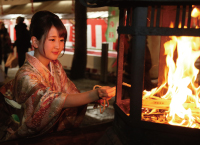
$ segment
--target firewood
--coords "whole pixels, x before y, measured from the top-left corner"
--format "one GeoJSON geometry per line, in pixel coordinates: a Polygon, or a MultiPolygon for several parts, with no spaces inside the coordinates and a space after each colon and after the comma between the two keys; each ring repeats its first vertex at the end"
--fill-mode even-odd
{"type": "MultiPolygon", "coordinates": [[[[158,100],[154,99],[143,99],[142,102],[142,107],[144,108],[159,109],[163,109],[168,110],[169,108],[169,106],[171,102],[171,100],[161,99],[158,100]]],[[[196,104],[194,103],[184,103],[183,105],[185,109],[191,108],[190,109],[193,111],[198,111],[200,112],[198,108],[196,108],[196,104]]]]}
{"type": "Polygon", "coordinates": [[[121,84],[128,87],[131,87],[131,85],[124,82],[121,84]]]}

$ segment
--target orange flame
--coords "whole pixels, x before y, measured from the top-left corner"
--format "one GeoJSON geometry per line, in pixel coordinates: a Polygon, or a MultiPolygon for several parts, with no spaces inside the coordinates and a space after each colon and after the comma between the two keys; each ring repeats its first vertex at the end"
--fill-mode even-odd
{"type": "Polygon", "coordinates": [[[200,42],[195,42],[195,38],[193,37],[172,37],[171,41],[165,43],[165,52],[167,55],[166,62],[167,60],[167,65],[169,69],[168,76],[168,91],[164,97],[162,98],[171,99],[170,110],[170,116],[172,116],[172,120],[171,120],[170,124],[174,124],[172,123],[175,122],[175,115],[177,115],[182,118],[189,118],[189,122],[191,125],[191,123],[194,119],[191,114],[192,114],[191,110],[190,109],[186,110],[183,106],[183,105],[188,99],[189,98],[193,98],[193,102],[198,106],[199,106],[198,97],[199,92],[197,92],[198,88],[195,88],[195,84],[194,84],[198,74],[199,70],[194,66],[195,62],[200,55],[200,51],[196,51],[196,50],[195,46],[200,42]],[[178,57],[175,64],[173,60],[172,50],[173,51],[174,51],[174,46],[177,46],[178,57]],[[194,47],[195,49],[192,48],[194,47]]]}
{"type": "Polygon", "coordinates": [[[154,88],[149,92],[144,90],[144,94],[143,99],[149,97],[149,96],[153,96],[166,86],[168,87],[167,92],[160,98],[171,100],[171,102],[169,108],[169,115],[171,119],[168,124],[177,125],[182,125],[190,127],[194,127],[193,123],[195,119],[190,108],[186,109],[183,104],[187,102],[195,103],[197,109],[198,108],[200,107],[199,100],[199,93],[200,87],[196,87],[195,82],[199,71],[194,65],[200,54],[199,38],[195,37],[182,37],[170,36],[171,40],[165,43],[164,45],[165,49],[166,61],[166,68],[167,72],[165,72],[165,83],[158,88],[154,88]],[[175,62],[174,59],[174,55],[175,49],[177,49],[178,57],[175,62]],[[177,116],[182,119],[182,122],[176,122],[177,116]]]}
{"type": "MultiPolygon", "coordinates": [[[[181,36],[183,37],[170,36],[171,40],[164,44],[166,59],[165,78],[164,82],[159,88],[155,88],[150,91],[143,91],[143,99],[150,98],[154,96],[160,92],[163,88],[167,88],[166,93],[160,98],[164,99],[171,100],[169,107],[169,112],[168,116],[170,117],[169,124],[174,125],[179,125],[189,127],[196,127],[195,121],[199,120],[200,113],[200,102],[199,98],[200,94],[200,88],[196,82],[199,71],[195,66],[196,61],[200,55],[200,37],[191,37],[181,36]],[[176,50],[178,55],[176,59],[174,59],[174,53],[176,50]],[[189,103],[193,105],[193,107],[189,106],[185,107],[185,103],[189,103]],[[199,115],[195,116],[197,112],[199,113],[199,115]],[[198,109],[198,111],[193,110],[198,109]]],[[[173,27],[172,23],[169,27],[173,27]]]]}
{"type": "Polygon", "coordinates": [[[193,17],[198,17],[200,14],[200,13],[199,9],[195,7],[196,8],[193,8],[191,15],[193,17]]]}

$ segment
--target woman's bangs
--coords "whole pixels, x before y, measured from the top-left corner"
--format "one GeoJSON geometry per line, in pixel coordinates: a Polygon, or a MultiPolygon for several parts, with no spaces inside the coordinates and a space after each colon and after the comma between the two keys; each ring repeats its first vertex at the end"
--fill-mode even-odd
{"type": "Polygon", "coordinates": [[[60,37],[64,37],[65,41],[66,41],[67,36],[67,32],[65,27],[62,22],[62,24],[60,23],[56,23],[58,24],[54,24],[54,25],[57,29],[60,37]]]}
{"type": "Polygon", "coordinates": [[[58,32],[60,37],[64,37],[66,40],[67,34],[66,28],[63,29],[58,29],[58,32]]]}

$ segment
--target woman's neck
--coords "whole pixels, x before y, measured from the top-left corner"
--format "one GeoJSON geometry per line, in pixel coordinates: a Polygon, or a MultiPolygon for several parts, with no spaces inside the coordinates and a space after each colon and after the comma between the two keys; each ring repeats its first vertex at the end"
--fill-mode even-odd
{"type": "Polygon", "coordinates": [[[45,57],[41,55],[37,55],[37,53],[34,53],[34,56],[46,67],[49,71],[50,69],[50,60],[45,57]]]}

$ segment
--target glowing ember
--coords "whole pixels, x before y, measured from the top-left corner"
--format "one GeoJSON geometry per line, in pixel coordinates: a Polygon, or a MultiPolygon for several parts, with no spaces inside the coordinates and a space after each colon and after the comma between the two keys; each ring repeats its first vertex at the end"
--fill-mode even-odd
{"type": "MultiPolygon", "coordinates": [[[[196,37],[189,37],[181,36],[183,37],[170,36],[171,40],[164,44],[166,59],[165,78],[164,82],[159,88],[155,88],[150,91],[143,91],[143,108],[142,119],[148,121],[148,119],[144,119],[147,115],[155,117],[155,113],[159,114],[159,113],[165,116],[164,121],[172,125],[178,125],[188,127],[193,127],[200,128],[200,102],[199,98],[200,94],[200,88],[196,82],[199,71],[195,66],[196,61],[200,55],[200,39],[196,37]],[[173,52],[177,51],[177,57],[176,59],[173,52]],[[161,92],[165,92],[164,95],[160,96],[161,92]]],[[[196,17],[200,15],[200,11],[195,8],[191,14],[196,17]]]]}

